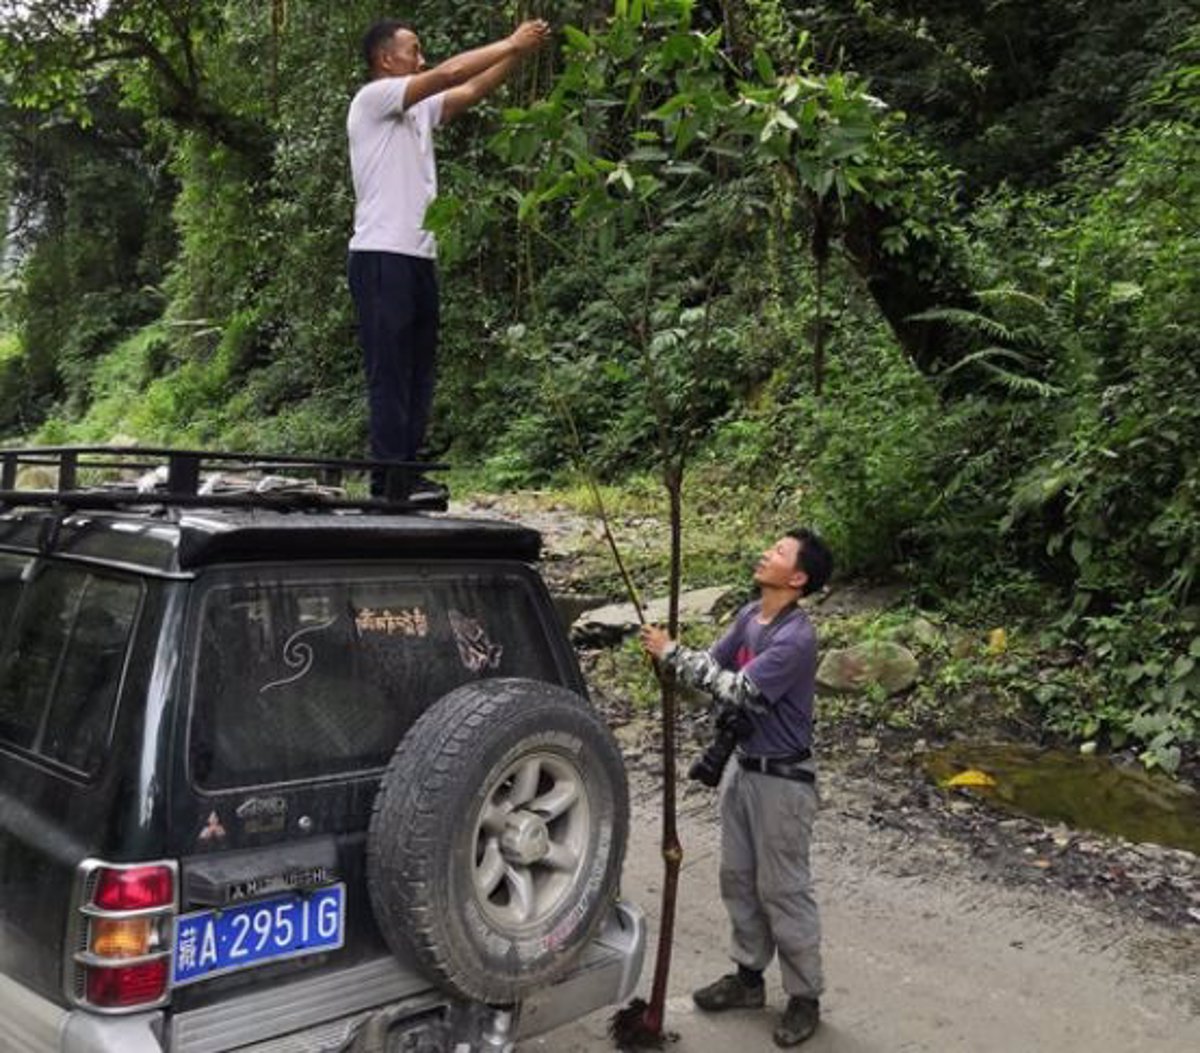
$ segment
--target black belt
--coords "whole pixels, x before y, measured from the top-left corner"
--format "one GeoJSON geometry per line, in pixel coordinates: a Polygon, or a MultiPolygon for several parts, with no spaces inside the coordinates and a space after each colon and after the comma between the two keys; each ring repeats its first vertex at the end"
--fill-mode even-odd
{"type": "Polygon", "coordinates": [[[738,762],[742,769],[786,779],[808,783],[815,783],[816,776],[812,770],[801,765],[811,755],[806,751],[799,755],[778,758],[768,757],[738,756],[738,762]]]}

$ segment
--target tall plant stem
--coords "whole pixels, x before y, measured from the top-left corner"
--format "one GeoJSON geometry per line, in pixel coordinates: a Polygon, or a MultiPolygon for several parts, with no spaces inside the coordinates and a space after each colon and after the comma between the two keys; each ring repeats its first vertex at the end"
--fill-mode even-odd
{"type": "Polygon", "coordinates": [[[606,541],[621,576],[627,595],[635,610],[639,624],[646,624],[644,607],[630,575],[611,527],[611,523],[595,475],[588,467],[582,442],[574,416],[566,402],[550,382],[549,387],[558,412],[569,432],[577,468],[583,476],[591,494],[595,512],[601,523],[606,541]]]}
{"type": "MultiPolygon", "coordinates": [[[[677,703],[676,680],[673,671],[666,669],[659,672],[662,697],[663,814],[661,847],[664,864],[664,877],[655,968],[649,1005],[645,1008],[644,1023],[647,1030],[655,1034],[661,1034],[671,966],[679,873],[683,856],[676,820],[676,774],[675,752],[677,703]]],[[[682,466],[670,461],[664,472],[664,481],[669,497],[671,543],[668,630],[673,639],[678,633],[681,570],[682,466]]]]}

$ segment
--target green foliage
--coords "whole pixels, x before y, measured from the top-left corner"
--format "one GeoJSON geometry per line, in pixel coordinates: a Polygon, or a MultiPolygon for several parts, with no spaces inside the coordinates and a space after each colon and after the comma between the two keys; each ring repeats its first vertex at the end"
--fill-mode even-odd
{"type": "Polygon", "coordinates": [[[1088,653],[1096,660],[1099,703],[1085,713],[1076,706],[1063,706],[1061,698],[1054,716],[1069,730],[1090,738],[1104,731],[1119,744],[1129,738],[1147,744],[1141,758],[1148,767],[1159,767],[1172,773],[1179,767],[1182,746],[1194,742],[1200,727],[1200,627],[1195,608],[1179,613],[1161,596],[1118,605],[1110,614],[1085,618],[1082,637],[1088,653]]]}
{"type": "Polygon", "coordinates": [[[983,5],[959,0],[827,0],[803,9],[805,26],[813,33],[822,62],[870,71],[876,91],[910,116],[913,125],[937,141],[943,162],[965,173],[967,189],[973,195],[1007,184],[1038,186],[1056,182],[1060,163],[1078,148],[1091,146],[1136,103],[1146,84],[1161,72],[1167,53],[1195,17],[1194,6],[1174,0],[1093,0],[1052,3],[1022,2],[983,5]]]}
{"type": "Polygon", "coordinates": [[[156,175],[131,149],[97,136],[51,128],[38,133],[33,143],[14,149],[20,162],[37,165],[36,172],[23,172],[14,182],[15,207],[32,217],[20,234],[21,279],[12,295],[8,311],[20,331],[23,360],[21,397],[6,408],[24,414],[26,426],[56,398],[64,399],[69,413],[79,413],[90,399],[90,378],[98,357],[130,330],[153,318],[162,308],[162,298],[152,285],[159,277],[170,242],[154,209],[162,189],[156,175]]]}
{"type": "MultiPolygon", "coordinates": [[[[619,487],[638,583],[662,581],[661,498],[647,496],[646,473],[666,452],[689,468],[685,515],[692,582],[729,582],[755,548],[797,522],[815,522],[833,542],[844,574],[905,575],[920,602],[968,625],[1021,625],[1021,644],[1002,656],[937,644],[931,683],[902,703],[865,699],[861,716],[902,728],[1030,702],[1047,725],[1068,734],[1143,744],[1146,763],[1169,768],[1194,749],[1199,706],[1194,678],[1200,428],[1200,269],[1194,219],[1200,212],[1200,39],[1171,0],[979,4],[840,0],[802,9],[776,0],[444,4],[421,0],[406,9],[433,61],[506,32],[518,16],[552,16],[560,48],[529,63],[493,103],[441,133],[441,199],[427,220],[442,242],[443,336],[432,445],[495,487],[560,484],[580,458],[619,487]]],[[[0,348],[0,431],[50,440],[188,442],[353,455],[363,450],[365,406],[344,268],[352,204],[346,161],[344,110],[360,79],[357,39],[380,10],[376,2],[235,4],[229,0],[58,0],[0,3],[0,165],[0,198],[18,220],[6,249],[0,348]]],[[[899,626],[848,624],[845,633],[886,633],[899,626]]]]}
{"type": "MultiPolygon", "coordinates": [[[[1039,296],[1034,322],[1057,393],[1038,438],[1043,445],[1012,487],[1005,527],[1042,530],[1046,554],[1064,565],[1062,572],[1075,585],[1077,612],[1105,602],[1125,601],[1147,587],[1184,603],[1191,595],[1200,561],[1200,487],[1194,453],[1200,443],[1200,379],[1194,351],[1200,340],[1200,250],[1185,218],[1200,211],[1196,122],[1171,119],[1128,132],[1113,141],[1109,153],[1080,161],[1071,194],[1060,203],[1033,196],[1022,203],[1034,224],[1053,223],[1061,232],[1048,252],[1070,263],[1065,271],[1047,269],[1044,243],[1036,260],[1015,259],[1016,272],[1039,296]]],[[[1197,87],[1169,95],[1171,104],[1196,109],[1197,87]]]]}
{"type": "Polygon", "coordinates": [[[837,553],[840,573],[888,576],[911,548],[910,531],[939,496],[936,453],[944,439],[942,411],[933,395],[880,327],[852,313],[834,318],[831,335],[833,352],[827,385],[820,397],[795,380],[794,371],[782,364],[775,375],[758,388],[751,406],[739,405],[717,428],[706,448],[708,468],[736,504],[767,501],[775,507],[783,525],[811,522],[820,527],[837,553]]]}

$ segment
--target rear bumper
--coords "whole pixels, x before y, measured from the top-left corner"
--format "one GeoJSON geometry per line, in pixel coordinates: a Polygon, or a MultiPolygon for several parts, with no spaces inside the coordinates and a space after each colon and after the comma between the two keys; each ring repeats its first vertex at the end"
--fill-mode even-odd
{"type": "Polygon", "coordinates": [[[543,1033],[607,1006],[625,1002],[636,988],[644,961],[646,938],[646,928],[643,913],[636,906],[620,900],[610,913],[600,933],[584,952],[575,970],[561,981],[537,993],[522,1003],[517,1036],[523,1039],[543,1033]]]}
{"type": "MultiPolygon", "coordinates": [[[[171,1017],[159,1010],[125,1017],[108,1017],[80,1010],[68,1011],[37,997],[17,983],[0,975],[0,1050],[27,1053],[218,1053],[250,1047],[257,1053],[302,1049],[335,1050],[356,1028],[374,1016],[386,1016],[390,1026],[404,1027],[410,1013],[415,1017],[445,1001],[427,982],[390,957],[294,983],[273,987],[171,1017]]],[[[570,974],[522,1003],[516,1036],[523,1039],[541,1034],[602,1008],[627,1001],[638,984],[645,955],[646,926],[639,908],[623,901],[616,904],[570,974]]]]}

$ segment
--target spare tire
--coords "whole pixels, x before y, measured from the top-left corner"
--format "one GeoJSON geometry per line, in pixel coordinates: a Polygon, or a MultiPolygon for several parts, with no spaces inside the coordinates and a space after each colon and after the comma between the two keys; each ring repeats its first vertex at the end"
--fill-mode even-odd
{"type": "Polygon", "coordinates": [[[368,887],[377,923],[391,950],[406,961],[414,958],[432,978],[452,994],[489,1003],[511,1003],[564,975],[604,918],[617,890],[628,832],[628,796],[621,752],[606,725],[583,699],[562,687],[529,680],[491,679],[459,687],[427,710],[400,743],[383,777],[366,842],[368,887]]]}

